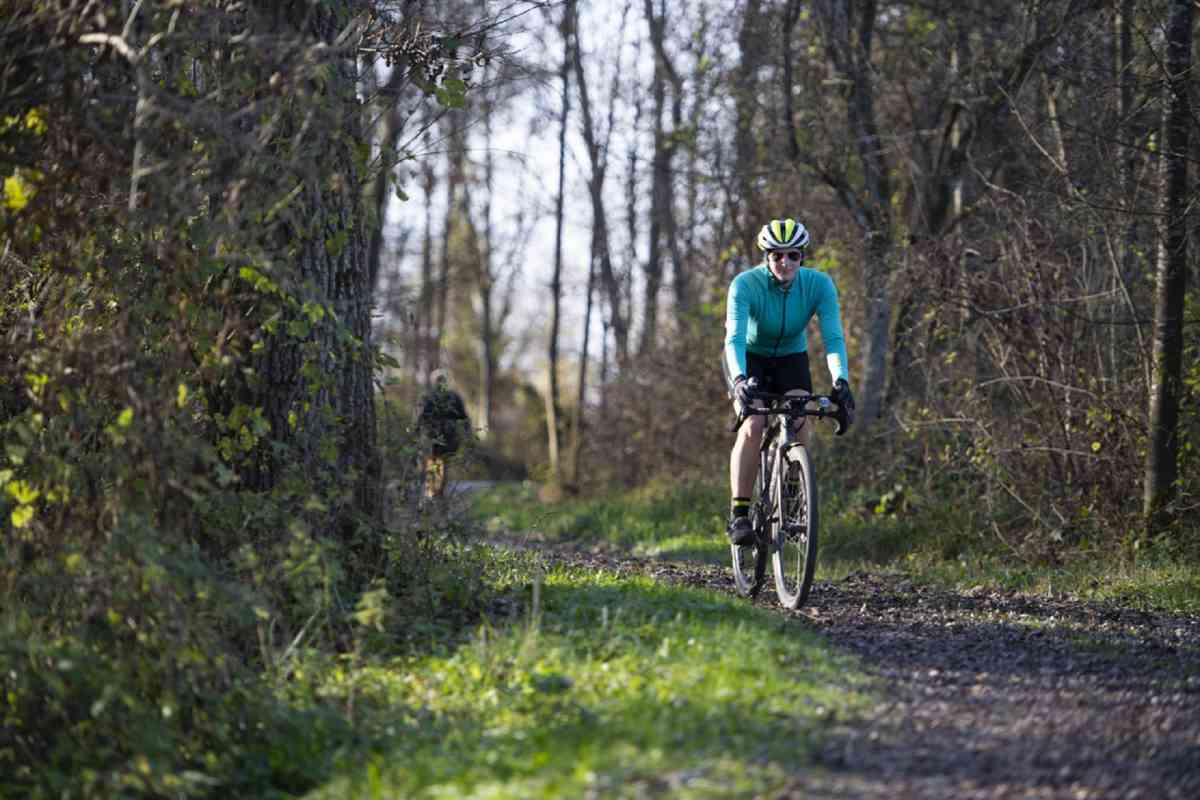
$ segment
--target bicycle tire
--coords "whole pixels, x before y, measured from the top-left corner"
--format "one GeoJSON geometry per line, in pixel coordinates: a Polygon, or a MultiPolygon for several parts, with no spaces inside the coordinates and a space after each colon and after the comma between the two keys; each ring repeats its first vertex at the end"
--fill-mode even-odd
{"type": "Polygon", "coordinates": [[[817,559],[819,518],[817,488],[811,462],[806,448],[798,444],[790,447],[785,457],[780,458],[772,472],[774,512],[771,516],[772,555],[775,588],[779,601],[786,609],[797,609],[806,602],[813,584],[817,559]]]}
{"type": "Polygon", "coordinates": [[[769,548],[769,521],[762,519],[762,510],[764,504],[760,502],[762,489],[762,480],[761,475],[756,481],[752,495],[751,516],[752,526],[755,532],[755,542],[750,545],[738,545],[730,544],[731,556],[735,586],[738,593],[745,597],[755,597],[763,587],[769,548]]]}

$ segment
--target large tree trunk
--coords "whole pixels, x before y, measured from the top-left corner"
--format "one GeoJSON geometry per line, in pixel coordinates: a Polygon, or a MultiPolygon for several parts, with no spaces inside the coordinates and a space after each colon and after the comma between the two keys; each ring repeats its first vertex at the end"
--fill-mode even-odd
{"type": "Polygon", "coordinates": [[[1193,19],[1193,0],[1170,0],[1167,32],[1167,70],[1164,133],[1165,148],[1162,157],[1162,193],[1155,307],[1155,326],[1150,417],[1150,439],[1145,478],[1144,508],[1150,533],[1163,529],[1175,514],[1170,505],[1176,493],[1178,447],[1177,428],[1182,387],[1183,314],[1188,264],[1188,164],[1191,124],[1190,104],[1193,19]]]}
{"type": "MultiPolygon", "coordinates": [[[[286,283],[298,306],[290,308],[254,364],[257,378],[246,387],[250,406],[260,406],[271,429],[271,442],[261,449],[257,465],[244,479],[251,488],[265,490],[274,486],[288,468],[299,468],[304,475],[357,476],[354,509],[334,509],[376,514],[377,471],[370,315],[372,289],[367,263],[367,233],[363,223],[361,186],[364,180],[355,167],[355,143],[363,140],[355,92],[355,65],[350,57],[331,63],[323,99],[352,112],[342,117],[342,129],[312,133],[326,137],[319,143],[322,160],[303,176],[296,202],[303,205],[292,232],[295,254],[286,283]],[[289,444],[286,453],[271,445],[289,444]]],[[[339,33],[334,12],[305,10],[297,13],[308,29],[291,30],[331,44],[339,33]]],[[[286,27],[296,20],[277,17],[286,27]]]]}

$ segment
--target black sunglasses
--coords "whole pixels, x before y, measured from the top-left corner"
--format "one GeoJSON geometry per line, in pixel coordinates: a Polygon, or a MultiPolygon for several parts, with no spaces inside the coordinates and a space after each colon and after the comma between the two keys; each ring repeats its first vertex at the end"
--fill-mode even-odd
{"type": "Polygon", "coordinates": [[[781,261],[785,255],[788,260],[794,262],[802,261],[804,259],[805,255],[803,251],[768,251],[768,257],[776,261],[781,261]]]}

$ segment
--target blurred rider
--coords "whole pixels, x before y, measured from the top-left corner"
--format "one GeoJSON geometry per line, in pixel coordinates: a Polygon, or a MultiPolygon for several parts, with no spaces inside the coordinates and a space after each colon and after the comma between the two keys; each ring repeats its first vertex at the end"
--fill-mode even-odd
{"type": "Polygon", "coordinates": [[[446,461],[459,449],[463,436],[469,434],[469,420],[462,397],[449,386],[449,376],[445,369],[438,368],[431,373],[431,387],[422,399],[418,419],[418,426],[428,442],[424,466],[424,494],[426,498],[441,497],[446,487],[446,461]]]}

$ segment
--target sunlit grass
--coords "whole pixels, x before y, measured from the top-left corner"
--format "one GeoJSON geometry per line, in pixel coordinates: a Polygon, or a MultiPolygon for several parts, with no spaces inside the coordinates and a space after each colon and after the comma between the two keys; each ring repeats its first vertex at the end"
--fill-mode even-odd
{"type": "Polygon", "coordinates": [[[324,691],[349,693],[352,684],[361,707],[370,707],[388,733],[369,754],[344,758],[340,776],[310,798],[459,797],[519,798],[675,796],[690,797],[769,796],[806,764],[832,718],[857,712],[867,700],[863,682],[849,657],[832,655],[798,619],[771,613],[720,593],[661,585],[644,578],[618,578],[610,574],[557,571],[547,576],[536,613],[528,607],[510,625],[482,625],[469,642],[437,654],[373,667],[329,684],[324,691]]]}
{"type": "MultiPolygon", "coordinates": [[[[1021,557],[977,528],[979,523],[968,511],[932,502],[900,514],[872,514],[856,499],[847,499],[830,490],[822,494],[818,580],[836,580],[859,571],[902,571],[915,579],[957,589],[987,586],[1038,594],[1065,594],[1085,599],[1118,602],[1131,606],[1200,613],[1200,563],[1195,556],[1166,546],[1138,552],[1136,557],[1118,547],[1079,546],[1065,550],[1055,564],[1041,563],[1027,556],[1021,557]]],[[[724,487],[658,485],[637,493],[594,499],[577,499],[550,506],[539,505],[531,490],[510,490],[481,498],[476,510],[495,529],[531,532],[549,539],[616,546],[642,556],[723,564],[729,557],[723,532],[726,497],[724,487]]]]}
{"type": "Polygon", "coordinates": [[[480,495],[474,505],[476,516],[493,532],[515,532],[549,540],[587,545],[611,545],[638,555],[658,558],[724,563],[729,553],[725,530],[728,501],[727,490],[701,484],[684,482],[678,485],[657,483],[633,492],[597,498],[570,499],[551,505],[538,503],[535,488],[528,484],[500,488],[480,495]]]}

